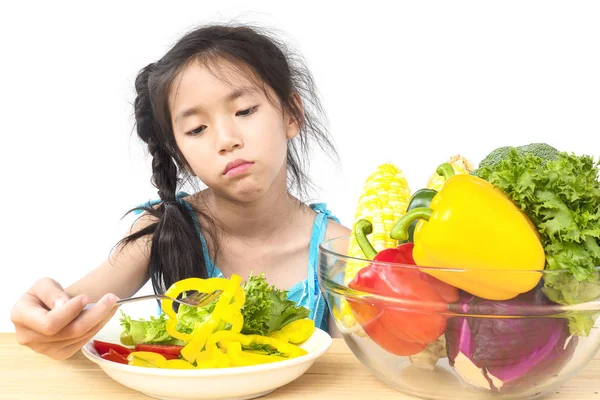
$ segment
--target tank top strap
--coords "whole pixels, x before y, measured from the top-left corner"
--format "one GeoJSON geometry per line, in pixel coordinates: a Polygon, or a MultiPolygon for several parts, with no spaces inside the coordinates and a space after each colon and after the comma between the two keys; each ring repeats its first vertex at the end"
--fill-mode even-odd
{"type": "Polygon", "coordinates": [[[308,279],[307,277],[309,302],[311,311],[309,317],[315,321],[315,325],[328,332],[328,310],[318,282],[318,275],[319,255],[318,248],[325,238],[327,228],[327,224],[329,219],[339,223],[339,221],[327,208],[325,203],[316,203],[309,205],[313,210],[317,212],[313,225],[312,234],[309,247],[308,279]]]}

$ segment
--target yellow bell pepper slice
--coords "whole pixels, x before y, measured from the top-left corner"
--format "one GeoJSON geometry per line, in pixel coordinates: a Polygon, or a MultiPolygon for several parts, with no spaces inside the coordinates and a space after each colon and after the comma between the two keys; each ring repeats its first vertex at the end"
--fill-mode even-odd
{"type": "Polygon", "coordinates": [[[301,343],[309,339],[312,335],[315,329],[314,321],[308,318],[294,321],[286,325],[278,331],[275,331],[267,336],[283,341],[295,344],[301,343]]]}
{"type": "Polygon", "coordinates": [[[160,368],[156,364],[140,358],[133,356],[128,356],[128,365],[135,366],[145,367],[148,368],[160,368]]]}
{"type": "Polygon", "coordinates": [[[413,257],[417,265],[431,268],[422,270],[442,281],[482,298],[493,300],[506,300],[533,289],[539,282],[545,263],[545,254],[538,234],[531,220],[501,191],[483,179],[467,174],[453,175],[452,167],[448,173],[448,164],[442,164],[438,169],[439,173],[447,176],[444,186],[433,198],[429,207],[415,208],[400,218],[392,229],[390,236],[397,240],[407,240],[408,228],[414,220],[421,219],[415,227],[413,257]],[[465,270],[459,272],[451,269],[465,270]]]}
{"type": "MultiPolygon", "coordinates": [[[[172,298],[176,298],[182,293],[188,291],[197,291],[203,293],[211,293],[218,290],[222,291],[220,298],[229,293],[237,291],[232,285],[232,280],[236,281],[238,287],[241,282],[241,278],[237,275],[233,275],[230,280],[223,278],[211,278],[207,279],[195,278],[190,278],[178,281],[172,284],[164,294],[172,298]]],[[[177,315],[173,308],[173,300],[166,299],[161,302],[162,311],[168,316],[166,324],[166,331],[173,337],[185,341],[190,341],[193,334],[187,334],[177,331],[177,315]]],[[[224,303],[218,301],[217,306],[224,303]]],[[[216,307],[214,311],[218,311],[216,307]]],[[[231,300],[231,295],[228,299],[231,300]]]]}
{"type": "MultiPolygon", "coordinates": [[[[166,293],[167,296],[175,297],[185,290],[199,290],[203,292],[207,289],[211,291],[218,290],[223,290],[210,316],[205,321],[196,324],[191,334],[185,336],[188,343],[182,348],[181,353],[184,359],[191,363],[195,362],[204,348],[208,338],[218,327],[223,321],[231,324],[231,330],[237,332],[241,331],[243,324],[243,318],[241,314],[241,308],[245,301],[245,295],[243,289],[240,285],[241,279],[240,275],[233,274],[230,279],[220,278],[211,278],[207,280],[199,280],[203,282],[211,280],[210,284],[198,284],[198,278],[192,278],[179,282],[183,283],[176,288],[171,287],[166,293]]],[[[172,308],[172,300],[163,300],[163,309],[171,307],[171,314],[166,326],[168,333],[175,329],[177,322],[177,317],[172,308]]],[[[221,358],[217,360],[219,365],[225,365],[229,361],[221,358]]]]}
{"type": "Polygon", "coordinates": [[[212,346],[217,344],[227,349],[232,342],[238,342],[243,346],[249,346],[253,344],[265,344],[274,348],[281,353],[287,358],[293,358],[307,354],[307,351],[293,344],[270,337],[258,335],[244,335],[226,330],[213,333],[206,344],[212,346]]]}
{"type": "Polygon", "coordinates": [[[162,354],[151,352],[139,351],[141,352],[132,352],[127,357],[129,365],[157,368],[174,369],[194,369],[195,367],[190,363],[184,360],[178,359],[173,359],[167,360],[162,354]]]}
{"type": "Polygon", "coordinates": [[[230,342],[227,347],[227,353],[232,362],[232,366],[248,366],[269,363],[285,360],[288,358],[272,355],[266,355],[254,354],[250,352],[242,350],[242,346],[240,342],[230,342]]]}

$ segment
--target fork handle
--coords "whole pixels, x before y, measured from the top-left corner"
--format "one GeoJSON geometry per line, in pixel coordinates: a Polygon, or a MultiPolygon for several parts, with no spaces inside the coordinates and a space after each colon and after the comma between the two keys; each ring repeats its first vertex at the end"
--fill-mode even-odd
{"type": "MultiPolygon", "coordinates": [[[[117,300],[116,305],[122,305],[120,304],[135,302],[143,300],[154,299],[159,298],[161,297],[153,294],[152,295],[148,295],[133,297],[126,298],[117,300]]],[[[82,310],[86,310],[92,307],[98,303],[88,303],[82,310]]]]}

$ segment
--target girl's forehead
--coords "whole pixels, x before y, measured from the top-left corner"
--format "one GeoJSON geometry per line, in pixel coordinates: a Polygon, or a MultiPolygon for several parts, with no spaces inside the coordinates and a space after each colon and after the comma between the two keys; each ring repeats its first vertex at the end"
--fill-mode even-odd
{"type": "Polygon", "coordinates": [[[208,91],[225,91],[229,92],[236,89],[247,88],[263,89],[261,81],[251,68],[245,65],[235,64],[229,61],[222,59],[215,60],[194,60],[185,65],[182,69],[176,76],[170,89],[170,96],[175,93],[181,92],[183,86],[195,86],[198,88],[204,88],[208,91]]]}
{"type": "Polygon", "coordinates": [[[191,106],[193,102],[215,101],[227,101],[231,96],[240,97],[239,93],[263,97],[271,101],[277,98],[268,85],[264,83],[252,68],[242,63],[236,63],[223,59],[207,59],[203,60],[194,60],[189,62],[178,72],[169,88],[168,95],[169,107],[172,113],[177,111],[180,107],[191,106]]]}

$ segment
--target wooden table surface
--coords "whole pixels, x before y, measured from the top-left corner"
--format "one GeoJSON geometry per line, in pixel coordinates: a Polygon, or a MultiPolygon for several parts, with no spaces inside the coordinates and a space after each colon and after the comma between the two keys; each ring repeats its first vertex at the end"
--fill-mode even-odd
{"type": "MultiPolygon", "coordinates": [[[[23,346],[17,345],[13,333],[0,333],[0,399],[21,400],[90,400],[151,399],[146,396],[121,385],[110,378],[95,364],[90,361],[80,352],[68,360],[59,362],[40,355],[23,346]]],[[[371,372],[358,361],[342,339],[334,339],[333,345],[306,373],[295,381],[262,398],[266,400],[279,399],[326,399],[330,400],[343,399],[394,399],[398,400],[415,398],[397,392],[376,379],[371,372]]],[[[600,399],[600,352],[587,367],[568,383],[546,398],[554,400],[561,399],[600,399]]]]}

